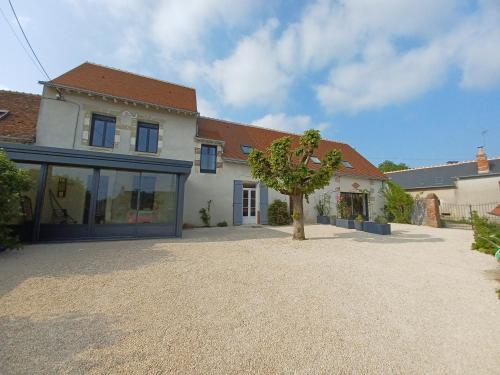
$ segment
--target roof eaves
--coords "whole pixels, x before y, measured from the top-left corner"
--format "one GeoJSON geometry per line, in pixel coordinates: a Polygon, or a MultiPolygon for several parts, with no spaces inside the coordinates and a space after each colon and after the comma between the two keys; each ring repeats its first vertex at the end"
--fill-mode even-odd
{"type": "Polygon", "coordinates": [[[86,89],[80,87],[63,85],[47,81],[39,81],[40,84],[50,87],[76,91],[94,95],[99,96],[110,98],[118,100],[131,102],[160,109],[165,109],[171,111],[175,111],[195,116],[199,116],[199,112],[195,112],[179,108],[161,105],[156,103],[146,102],[131,98],[117,96],[105,93],[98,92],[86,89]]]}

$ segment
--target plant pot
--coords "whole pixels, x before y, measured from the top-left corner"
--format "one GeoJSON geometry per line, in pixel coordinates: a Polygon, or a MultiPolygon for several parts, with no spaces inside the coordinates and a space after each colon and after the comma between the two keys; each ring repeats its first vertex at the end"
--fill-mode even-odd
{"type": "Polygon", "coordinates": [[[341,219],[337,218],[336,221],[336,226],[348,229],[353,229],[355,228],[354,224],[354,220],[345,219],[341,219]]]}
{"type": "Polygon", "coordinates": [[[328,216],[322,215],[318,215],[317,218],[317,223],[320,224],[330,224],[330,217],[328,216]]]}
{"type": "Polygon", "coordinates": [[[373,222],[369,221],[365,221],[367,222],[364,222],[363,230],[370,233],[382,235],[390,235],[391,233],[391,228],[390,224],[380,224],[373,222]]]}
{"type": "Polygon", "coordinates": [[[363,231],[363,226],[364,222],[362,221],[357,221],[355,220],[354,222],[354,226],[356,230],[361,231],[363,231]]]}
{"type": "Polygon", "coordinates": [[[333,217],[331,217],[330,220],[330,224],[335,226],[336,225],[336,221],[337,219],[333,217]]]}

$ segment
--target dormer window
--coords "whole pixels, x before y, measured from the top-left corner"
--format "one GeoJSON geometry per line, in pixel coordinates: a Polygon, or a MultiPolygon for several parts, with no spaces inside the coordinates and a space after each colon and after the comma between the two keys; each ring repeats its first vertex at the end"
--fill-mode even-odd
{"type": "Polygon", "coordinates": [[[9,113],[9,111],[5,109],[0,109],[0,120],[6,117],[9,113]]]}
{"type": "Polygon", "coordinates": [[[247,155],[249,154],[253,151],[253,147],[252,147],[248,145],[241,145],[241,149],[244,154],[247,155]]]}
{"type": "Polygon", "coordinates": [[[348,161],[344,160],[340,163],[346,168],[353,168],[352,164],[348,161]]]}
{"type": "Polygon", "coordinates": [[[321,162],[319,158],[315,156],[311,156],[310,159],[314,164],[321,164],[321,162]]]}

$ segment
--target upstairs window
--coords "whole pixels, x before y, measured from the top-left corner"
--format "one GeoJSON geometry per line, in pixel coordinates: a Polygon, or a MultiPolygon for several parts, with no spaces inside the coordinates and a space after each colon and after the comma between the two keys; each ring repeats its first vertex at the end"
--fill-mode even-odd
{"type": "Polygon", "coordinates": [[[348,161],[344,160],[340,163],[346,168],[353,168],[352,164],[348,161]]]}
{"type": "Polygon", "coordinates": [[[0,120],[6,117],[9,113],[9,111],[5,109],[0,109],[0,120]]]}
{"type": "Polygon", "coordinates": [[[90,145],[98,147],[112,148],[114,147],[115,129],[116,120],[115,117],[104,116],[102,115],[93,114],[92,119],[92,124],[90,141],[90,145]]]}
{"type": "Polygon", "coordinates": [[[247,145],[241,145],[241,149],[244,154],[246,155],[250,154],[253,150],[253,148],[251,146],[247,145]]]}
{"type": "Polygon", "coordinates": [[[216,173],[217,155],[217,146],[211,145],[201,145],[201,149],[200,172],[205,173],[216,173]]]}
{"type": "Polygon", "coordinates": [[[315,156],[311,156],[310,159],[314,164],[321,164],[321,162],[319,158],[315,156]]]}
{"type": "Polygon", "coordinates": [[[136,151],[143,152],[153,153],[157,153],[158,147],[158,141],[159,125],[140,122],[138,124],[136,142],[136,151]]]}

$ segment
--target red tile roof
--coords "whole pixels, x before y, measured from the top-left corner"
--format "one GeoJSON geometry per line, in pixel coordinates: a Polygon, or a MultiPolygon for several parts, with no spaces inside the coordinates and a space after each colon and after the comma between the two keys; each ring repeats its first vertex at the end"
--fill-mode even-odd
{"type": "Polygon", "coordinates": [[[86,62],[47,83],[51,84],[83,90],[146,103],[193,112],[197,112],[196,93],[194,89],[147,77],[87,62],[86,62]]]}
{"type": "MultiPolygon", "coordinates": [[[[248,125],[243,125],[215,119],[200,117],[198,119],[198,136],[202,138],[221,140],[225,141],[223,157],[241,160],[246,160],[246,156],[241,149],[241,145],[247,145],[263,151],[276,139],[285,136],[291,136],[297,143],[299,136],[294,134],[248,125]]],[[[344,143],[336,142],[328,140],[322,140],[315,156],[321,159],[330,149],[336,149],[342,152],[343,160],[348,161],[354,168],[347,168],[343,166],[339,169],[339,174],[345,174],[356,175],[381,179],[387,178],[379,170],[350,146],[344,143]]],[[[318,168],[318,165],[310,161],[310,168],[318,168]]]]}
{"type": "Polygon", "coordinates": [[[41,97],[40,95],[9,91],[0,90],[0,110],[7,110],[8,114],[0,119],[0,141],[28,143],[33,143],[35,140],[37,123],[41,97]]]}

